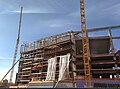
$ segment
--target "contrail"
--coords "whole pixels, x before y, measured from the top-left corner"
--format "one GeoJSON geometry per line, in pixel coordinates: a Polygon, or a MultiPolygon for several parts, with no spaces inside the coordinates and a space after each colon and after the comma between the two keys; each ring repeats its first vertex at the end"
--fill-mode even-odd
{"type": "Polygon", "coordinates": [[[11,57],[0,57],[0,60],[5,59],[14,59],[11,57]]]}

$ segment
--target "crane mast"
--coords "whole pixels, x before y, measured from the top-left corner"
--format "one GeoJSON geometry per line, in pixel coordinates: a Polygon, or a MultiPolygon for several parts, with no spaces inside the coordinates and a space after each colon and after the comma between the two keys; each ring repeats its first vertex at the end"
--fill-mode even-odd
{"type": "MultiPolygon", "coordinates": [[[[11,65],[14,65],[16,61],[16,59],[18,48],[20,36],[20,31],[21,25],[22,15],[22,11],[23,7],[21,7],[20,20],[19,22],[18,35],[16,42],[15,53],[14,52],[13,64],[11,65]]],[[[13,74],[14,70],[14,66],[11,71],[10,78],[9,82],[12,83],[13,74]]]]}
{"type": "Polygon", "coordinates": [[[80,0],[80,7],[81,21],[82,35],[82,42],[83,52],[84,66],[85,80],[86,86],[88,89],[91,85],[91,80],[90,67],[90,61],[89,63],[90,59],[90,58],[89,54],[90,56],[89,51],[89,45],[88,36],[86,28],[86,24],[85,15],[84,4],[84,0],[80,0]]]}

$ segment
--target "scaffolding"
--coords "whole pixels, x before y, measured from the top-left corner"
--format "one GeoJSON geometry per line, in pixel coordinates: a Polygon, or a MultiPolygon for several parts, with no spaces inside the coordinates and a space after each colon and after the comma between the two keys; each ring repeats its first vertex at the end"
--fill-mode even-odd
{"type": "MultiPolygon", "coordinates": [[[[59,80],[61,81],[58,83],[70,82],[74,85],[72,86],[77,86],[79,85],[79,81],[81,81],[80,83],[84,84],[84,73],[83,60],[82,43],[82,39],[80,35],[82,33],[77,31],[73,32],[72,30],[72,32],[68,32],[49,37],[38,40],[32,43],[23,44],[21,47],[21,54],[18,71],[17,75],[16,84],[27,84],[32,81],[54,81],[55,83],[59,80]],[[61,79],[60,74],[61,76],[63,72],[62,72],[61,73],[59,68],[62,68],[63,65],[63,67],[62,71],[66,68],[69,68],[64,72],[69,76],[65,78],[64,79],[64,75],[61,79]],[[71,56],[70,58],[71,60],[64,60],[64,62],[61,59],[65,57],[69,52],[71,56]],[[54,76],[49,78],[48,75],[54,75],[54,76]],[[65,61],[66,62],[65,65],[64,64],[65,61]],[[26,46],[29,45],[31,46],[26,46]],[[52,70],[54,71],[49,71],[52,70]],[[54,63],[54,67],[53,65],[54,63]]],[[[95,80],[99,82],[96,83],[100,83],[104,79],[112,81],[118,81],[119,77],[119,76],[114,77],[110,78],[110,75],[115,76],[115,75],[119,75],[120,71],[119,69],[114,68],[116,63],[118,67],[120,62],[118,54],[115,56],[114,54],[116,53],[110,53],[111,48],[112,46],[111,45],[112,39],[116,39],[120,38],[120,37],[115,37],[108,35],[109,36],[93,37],[89,37],[90,54],[91,62],[90,61],[91,68],[92,80],[92,85],[93,87],[95,83],[96,84],[95,80]],[[115,60],[114,61],[114,56],[117,59],[115,60]],[[101,79],[100,77],[101,75],[101,79]]],[[[111,29],[113,29],[112,26],[111,29]]]]}

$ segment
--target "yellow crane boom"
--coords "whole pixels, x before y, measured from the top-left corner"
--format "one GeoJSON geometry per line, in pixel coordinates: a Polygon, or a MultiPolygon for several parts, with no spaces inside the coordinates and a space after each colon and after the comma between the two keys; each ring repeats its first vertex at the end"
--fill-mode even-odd
{"type": "Polygon", "coordinates": [[[82,42],[83,52],[84,66],[85,80],[86,86],[87,88],[91,87],[91,80],[90,67],[90,61],[89,63],[90,59],[90,58],[89,54],[90,56],[89,51],[89,47],[88,34],[86,28],[86,22],[85,15],[84,4],[84,0],[80,0],[80,9],[81,21],[82,35],[82,42]]]}

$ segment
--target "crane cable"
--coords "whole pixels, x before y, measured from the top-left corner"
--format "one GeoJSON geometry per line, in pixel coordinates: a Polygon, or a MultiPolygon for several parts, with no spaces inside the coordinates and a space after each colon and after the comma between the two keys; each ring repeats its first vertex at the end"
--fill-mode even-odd
{"type": "Polygon", "coordinates": [[[21,60],[19,58],[14,64],[4,76],[1,80],[0,82],[2,82],[7,75],[13,68],[18,62],[19,61],[21,60]]]}

